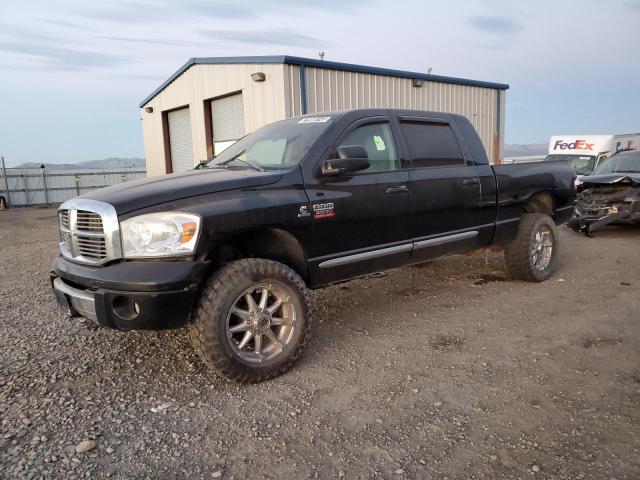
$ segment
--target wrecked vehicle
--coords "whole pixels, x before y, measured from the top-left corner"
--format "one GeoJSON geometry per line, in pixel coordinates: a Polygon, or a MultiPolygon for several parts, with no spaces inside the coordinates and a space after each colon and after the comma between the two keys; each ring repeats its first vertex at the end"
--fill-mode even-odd
{"type": "Polygon", "coordinates": [[[582,177],[578,189],[574,215],[569,224],[572,229],[590,235],[595,231],[611,224],[623,224],[640,223],[640,151],[635,150],[621,152],[609,158],[596,169],[593,175],[582,177]]]}

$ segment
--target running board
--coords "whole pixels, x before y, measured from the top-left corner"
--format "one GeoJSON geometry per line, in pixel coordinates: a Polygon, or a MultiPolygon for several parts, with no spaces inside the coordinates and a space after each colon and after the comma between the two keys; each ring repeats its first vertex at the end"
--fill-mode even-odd
{"type": "Polygon", "coordinates": [[[450,243],[470,239],[475,237],[480,233],[477,231],[466,232],[439,237],[406,244],[350,255],[329,260],[324,261],[319,264],[319,268],[329,268],[346,265],[359,262],[411,251],[450,243]]]}
{"type": "Polygon", "coordinates": [[[418,250],[424,248],[433,246],[437,246],[457,241],[464,240],[476,237],[480,233],[477,231],[470,231],[466,232],[431,239],[420,241],[413,243],[414,249],[418,250]]]}

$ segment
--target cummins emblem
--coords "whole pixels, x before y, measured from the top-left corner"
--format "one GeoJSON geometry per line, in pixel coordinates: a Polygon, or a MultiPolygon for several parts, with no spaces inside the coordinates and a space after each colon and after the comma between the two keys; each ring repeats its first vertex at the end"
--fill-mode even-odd
{"type": "Polygon", "coordinates": [[[302,218],[310,216],[310,213],[307,206],[306,205],[302,205],[299,209],[298,218],[302,218]]]}

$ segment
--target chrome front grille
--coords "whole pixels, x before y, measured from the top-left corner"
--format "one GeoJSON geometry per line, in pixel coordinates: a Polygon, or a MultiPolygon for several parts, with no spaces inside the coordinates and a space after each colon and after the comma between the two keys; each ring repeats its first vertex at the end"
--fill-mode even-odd
{"type": "Polygon", "coordinates": [[[78,232],[77,239],[78,252],[81,256],[99,261],[107,257],[105,237],[100,235],[100,237],[83,235],[78,232]]]}
{"type": "Polygon", "coordinates": [[[76,217],[76,229],[79,231],[83,231],[96,232],[103,233],[103,228],[102,219],[100,215],[94,212],[87,211],[81,210],[77,210],[76,217]]]}
{"type": "Polygon", "coordinates": [[[59,211],[60,221],[61,228],[67,229],[68,230],[70,225],[69,222],[69,210],[65,209],[66,210],[61,210],[59,211]]]}
{"type": "Polygon", "coordinates": [[[116,212],[112,206],[103,202],[88,200],[74,199],[62,204],[59,210],[60,240],[60,247],[62,255],[78,262],[97,265],[121,257],[119,226],[116,212]]]}

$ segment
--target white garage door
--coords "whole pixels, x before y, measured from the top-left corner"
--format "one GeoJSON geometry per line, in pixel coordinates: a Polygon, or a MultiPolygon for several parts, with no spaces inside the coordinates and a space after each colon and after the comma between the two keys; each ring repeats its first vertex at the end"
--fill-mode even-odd
{"type": "Polygon", "coordinates": [[[218,155],[223,150],[245,134],[244,123],[244,112],[242,94],[236,94],[211,101],[211,107],[213,138],[215,155],[218,155]]]}
{"type": "Polygon", "coordinates": [[[171,155],[172,167],[173,172],[183,172],[194,168],[192,144],[192,136],[189,107],[178,110],[168,112],[169,138],[171,155]]]}

